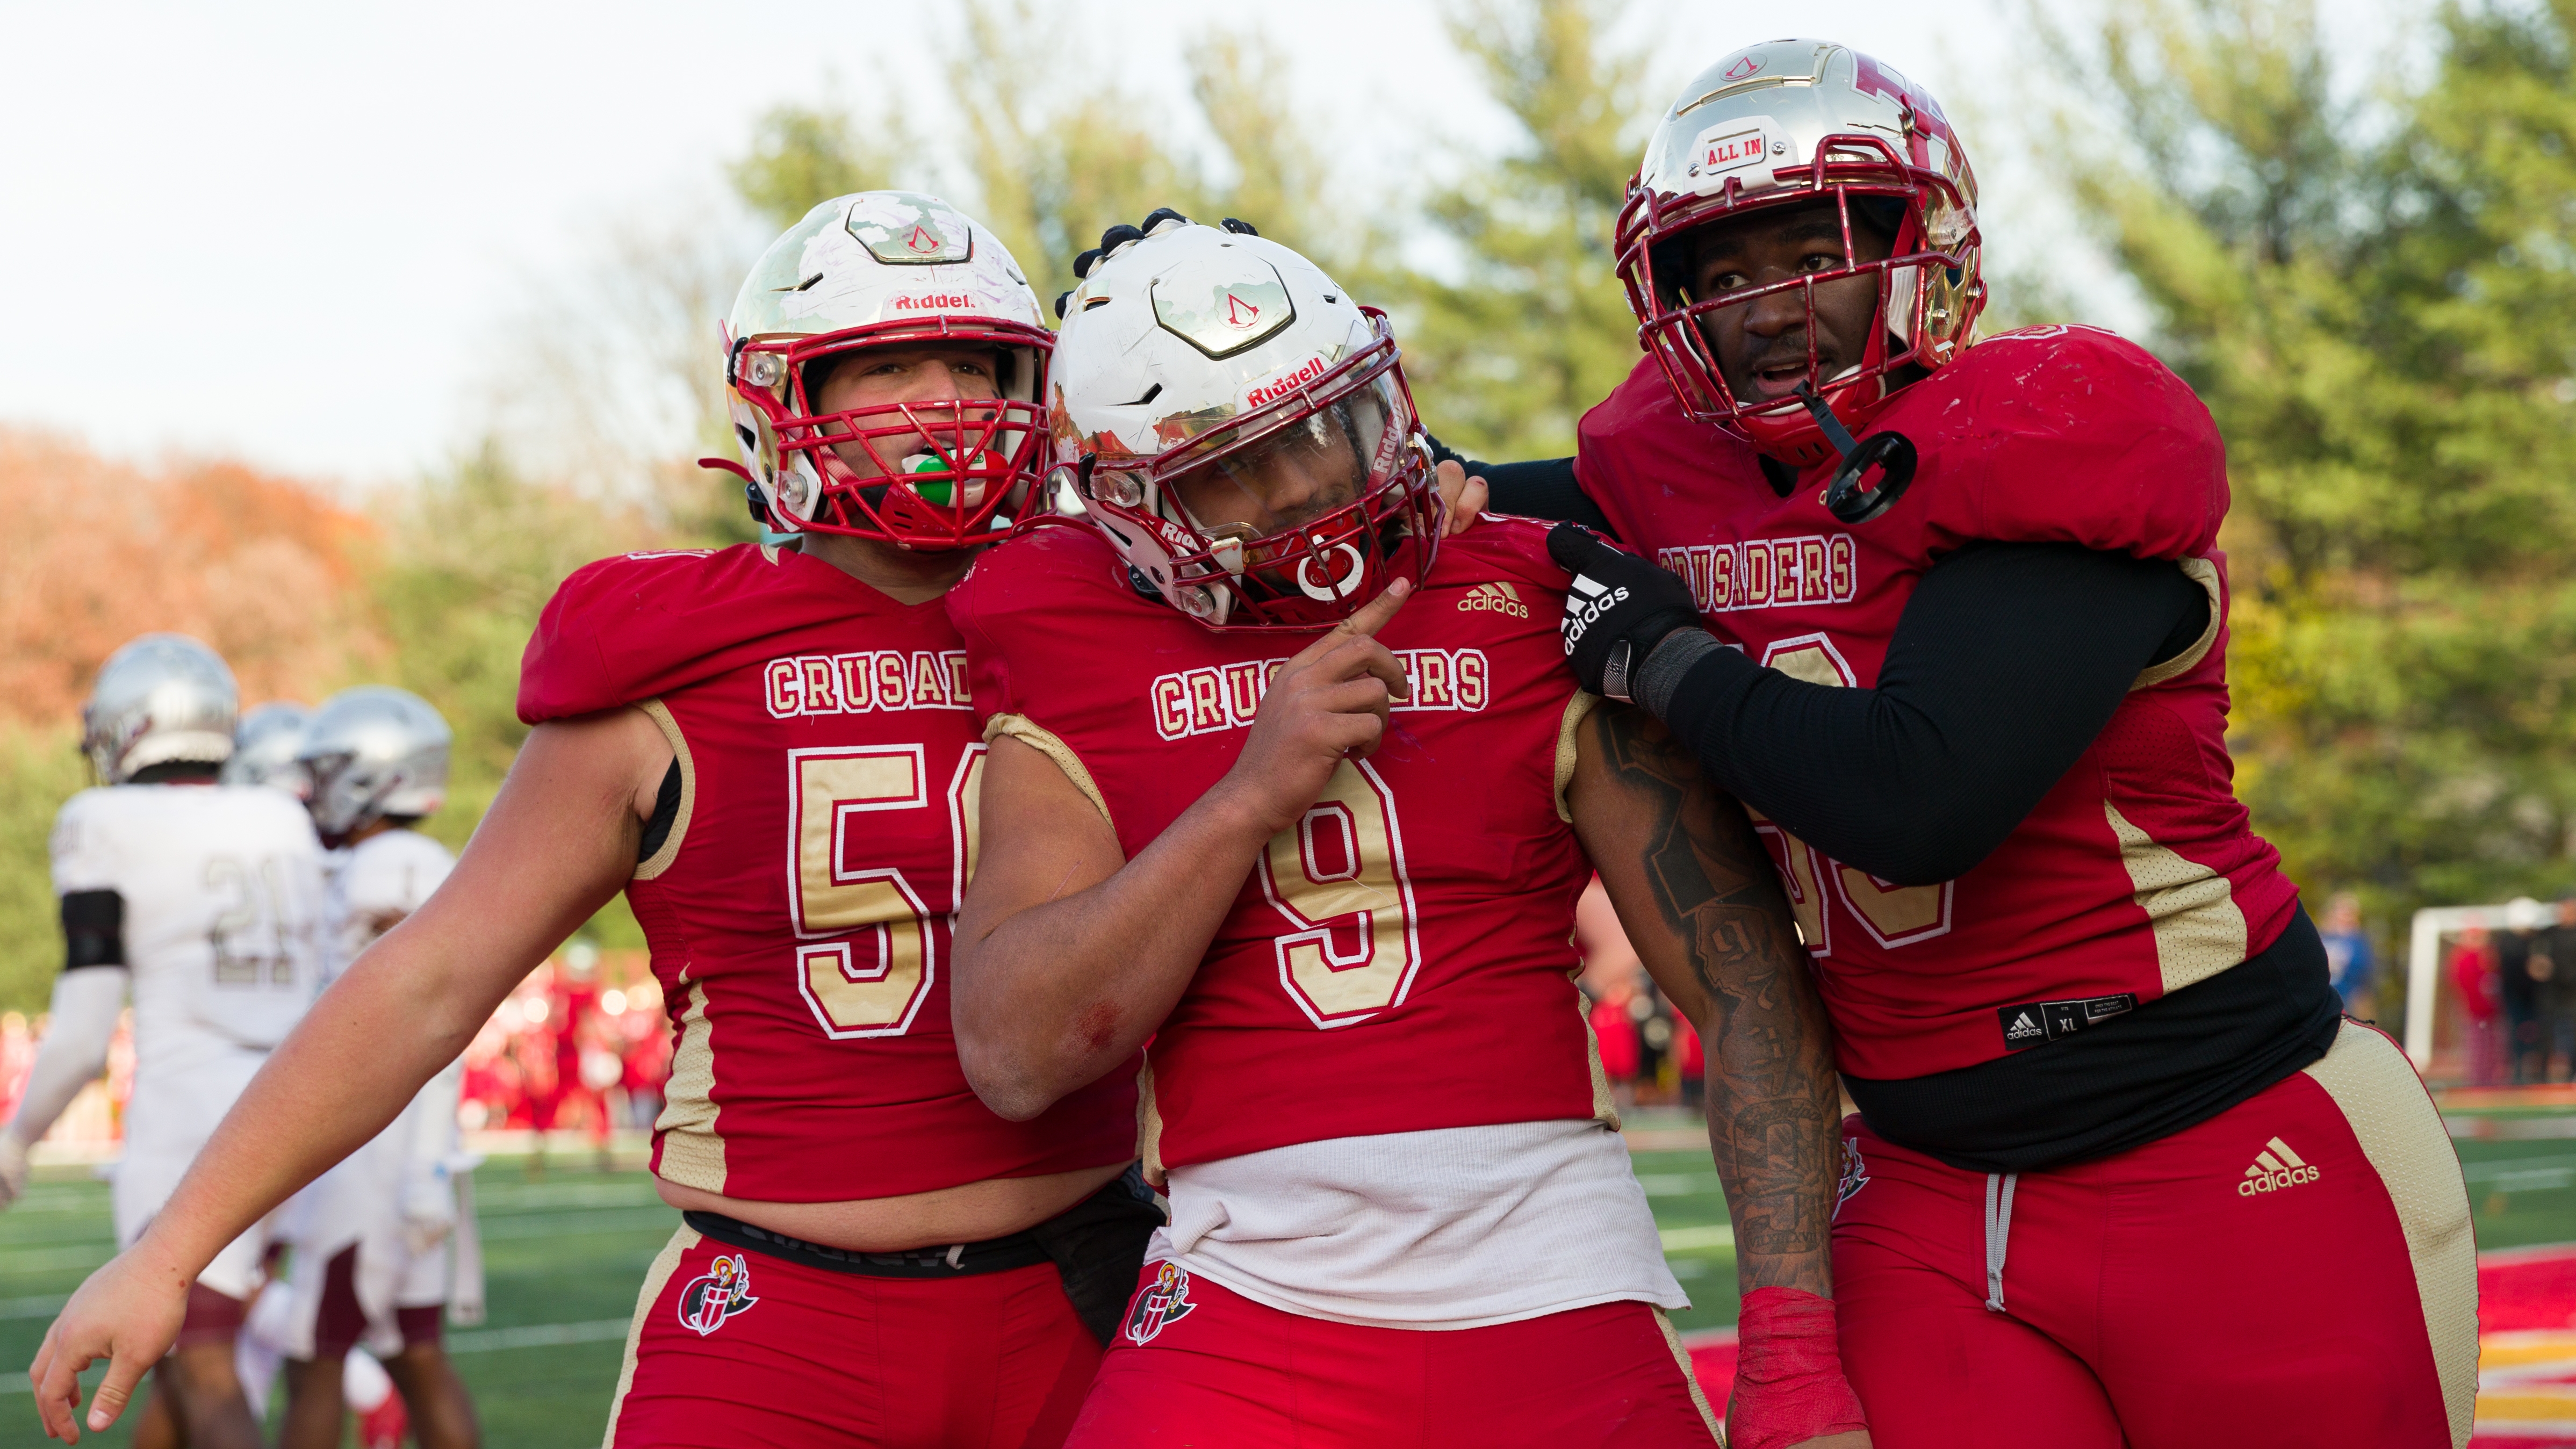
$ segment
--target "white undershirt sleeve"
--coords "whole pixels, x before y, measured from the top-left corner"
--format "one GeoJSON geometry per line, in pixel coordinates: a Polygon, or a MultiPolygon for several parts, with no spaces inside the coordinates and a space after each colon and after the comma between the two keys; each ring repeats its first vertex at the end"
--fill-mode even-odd
{"type": "Polygon", "coordinates": [[[58,978],[52,995],[50,1025],[32,1067],[18,1111],[7,1130],[23,1144],[32,1145],[41,1139],[82,1088],[102,1074],[132,974],[126,967],[101,965],[67,970],[58,978]]]}

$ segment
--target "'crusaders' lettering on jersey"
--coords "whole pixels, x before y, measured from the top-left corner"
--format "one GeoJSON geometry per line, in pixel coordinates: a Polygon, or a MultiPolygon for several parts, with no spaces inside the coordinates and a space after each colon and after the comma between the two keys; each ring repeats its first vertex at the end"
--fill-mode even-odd
{"type": "MultiPolygon", "coordinates": [[[[1288,656],[1202,667],[1156,676],[1148,694],[1155,732],[1167,741],[1220,731],[1250,727],[1270,680],[1288,656]]],[[[1451,710],[1476,711],[1485,708],[1491,664],[1481,649],[1431,649],[1392,650],[1410,686],[1410,698],[1392,704],[1393,711],[1451,710]]]]}
{"type": "Polygon", "coordinates": [[[1856,542],[1850,533],[1778,538],[1724,545],[1693,545],[1658,549],[1657,562],[1686,581],[1700,610],[1707,614],[1808,603],[1848,603],[1857,596],[1856,542]]]}
{"type": "Polygon", "coordinates": [[[1965,1067],[2048,1041],[2236,966],[2280,936],[2296,894],[2231,793],[2225,744],[2224,563],[2214,544],[2227,499],[2221,447],[2206,411],[2173,374],[2131,344],[2091,328],[2048,328],[1990,338],[1892,400],[1871,425],[1908,435],[1920,459],[1911,489],[1883,515],[1856,528],[1833,519],[1819,498],[1830,464],[1775,492],[1745,444],[1683,417],[1651,359],[1583,420],[1577,477],[1624,539],[1688,580],[1713,634],[1790,677],[1829,687],[1872,687],[1913,587],[1943,556],[1981,540],[2061,542],[2171,561],[2213,598],[2210,629],[2185,653],[2145,672],[2091,747],[1987,860],[1953,882],[1900,885],[1834,859],[1756,814],[1756,827],[1779,872],[1835,1022],[1838,1066],[1855,1077],[1889,1081],[1965,1067]]]}
{"type": "Polygon", "coordinates": [[[664,1111],[656,1124],[655,1169],[665,1179],[739,1197],[773,1201],[830,1201],[917,1193],[994,1177],[1074,1170],[1126,1161],[1135,1144],[1132,1074],[1112,1073],[1029,1123],[1004,1123],[967,1088],[948,1026],[947,971],[956,904],[974,867],[982,744],[966,700],[962,647],[939,602],[902,606],[817,560],[744,546],[702,556],[610,559],[575,573],[547,608],[525,662],[519,711],[530,724],[634,703],[655,717],[684,772],[680,814],[661,850],[639,866],[627,894],[649,941],[677,1038],[664,1111]]]}
{"type": "MultiPolygon", "coordinates": [[[[1570,976],[1572,908],[1590,873],[1560,801],[1573,722],[1592,701],[1577,694],[1555,632],[1568,577],[1547,558],[1542,527],[1502,519],[1445,542],[1438,565],[1378,636],[1404,661],[1417,695],[1373,755],[1341,763],[1301,819],[1266,843],[1187,991],[1151,1044],[1147,1165],[1196,1163],[1307,1141],[1437,1128],[1594,1117],[1605,1112],[1570,976]]],[[[1232,766],[1282,646],[1274,635],[1213,631],[1118,584],[1106,544],[1086,527],[1050,526],[998,545],[950,595],[989,735],[1044,750],[1089,788],[1132,859],[1232,766]]]]}
{"type": "Polygon", "coordinates": [[[765,705],[773,718],[931,708],[970,710],[964,651],[865,650],[831,655],[805,655],[771,660],[762,672],[765,705]]]}

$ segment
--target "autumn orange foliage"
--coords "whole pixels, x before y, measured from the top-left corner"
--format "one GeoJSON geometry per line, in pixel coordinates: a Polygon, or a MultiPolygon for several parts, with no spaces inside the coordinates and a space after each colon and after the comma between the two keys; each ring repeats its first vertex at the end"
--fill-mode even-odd
{"type": "Polygon", "coordinates": [[[376,524],[306,484],[232,463],[173,459],[149,468],[101,456],[75,440],[43,431],[0,430],[0,592],[0,720],[54,726],[74,719],[99,665],[117,646],[143,632],[168,629],[201,638],[223,654],[239,677],[245,706],[277,697],[311,701],[388,654],[371,620],[361,572],[376,541],[376,524]]]}

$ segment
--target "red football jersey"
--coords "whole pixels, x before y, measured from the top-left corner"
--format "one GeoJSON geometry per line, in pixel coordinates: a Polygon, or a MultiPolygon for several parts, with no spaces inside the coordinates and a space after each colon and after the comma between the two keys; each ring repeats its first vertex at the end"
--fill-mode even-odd
{"type": "MultiPolygon", "coordinates": [[[[1444,544],[1434,570],[1378,637],[1403,660],[1414,689],[1375,756],[1345,763],[1298,826],[1275,838],[1243,886],[1188,990],[1150,1044],[1146,1124],[1148,1168],[1209,1161],[1301,1142],[1419,1130],[1607,1115],[1608,1103],[1572,978],[1573,909],[1590,873],[1560,799],[1572,768],[1572,727],[1587,705],[1564,666],[1556,626],[1568,577],[1546,557],[1542,524],[1497,519],[1444,544]]],[[[950,596],[989,737],[1009,733],[1051,753],[1104,811],[1131,859],[1234,765],[1272,669],[1314,636],[1209,631],[1161,602],[1139,597],[1109,546],[1086,527],[1037,528],[988,552],[950,596]]]]}
{"type": "Polygon", "coordinates": [[[839,1201],[917,1193],[995,1177],[1038,1175],[1127,1161],[1136,1145],[1134,1072],[1114,1072],[1031,1122],[1009,1123],[986,1109],[965,1081],[950,1027],[946,974],[957,899],[974,864],[976,787],[984,751],[967,693],[963,649],[939,601],[906,607],[799,552],[744,547],[638,554],[593,563],[570,576],[547,606],[524,658],[518,713],[530,725],[634,703],[654,714],[685,772],[680,814],[661,850],[639,866],[626,894],[647,935],[677,1039],[652,1164],[669,1181],[745,1199],[788,1202],[839,1201]]]}
{"type": "Polygon", "coordinates": [[[1868,1079],[1902,1079],[1967,1066],[2052,1039],[2228,969],[2271,944],[2291,918],[2297,894],[2232,793],[2224,667],[2227,582],[2215,539],[2228,502],[2222,443],[2205,408],[2180,380],[2137,346],[2097,329],[2055,326],[1998,335],[1897,396],[1872,424],[1913,440],[1920,462],[1909,490],[1876,520],[1844,525],[1820,501],[1834,464],[1807,470],[1785,498],[1776,495],[1746,444],[1684,418],[1651,358],[1581,422],[1577,477],[1627,543],[1688,580],[1712,633],[1770,667],[1817,684],[1870,687],[1913,587],[1939,558],[1972,540],[2053,541],[2176,561],[2212,595],[2211,627],[2189,651],[2144,673],[2094,743],[2000,847],[1963,877],[1934,886],[1898,886],[1837,862],[1757,817],[1818,966],[1843,1071],[1868,1079]]]}

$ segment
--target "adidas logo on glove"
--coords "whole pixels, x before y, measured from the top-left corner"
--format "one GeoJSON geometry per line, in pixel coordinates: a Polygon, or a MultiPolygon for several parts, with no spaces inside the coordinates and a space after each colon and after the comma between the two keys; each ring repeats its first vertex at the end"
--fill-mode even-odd
{"type": "Polygon", "coordinates": [[[1572,580],[1573,593],[1568,596],[1562,624],[1565,646],[1569,651],[1574,648],[1590,625],[1631,596],[1625,586],[1606,588],[1579,573],[1572,580]]]}

